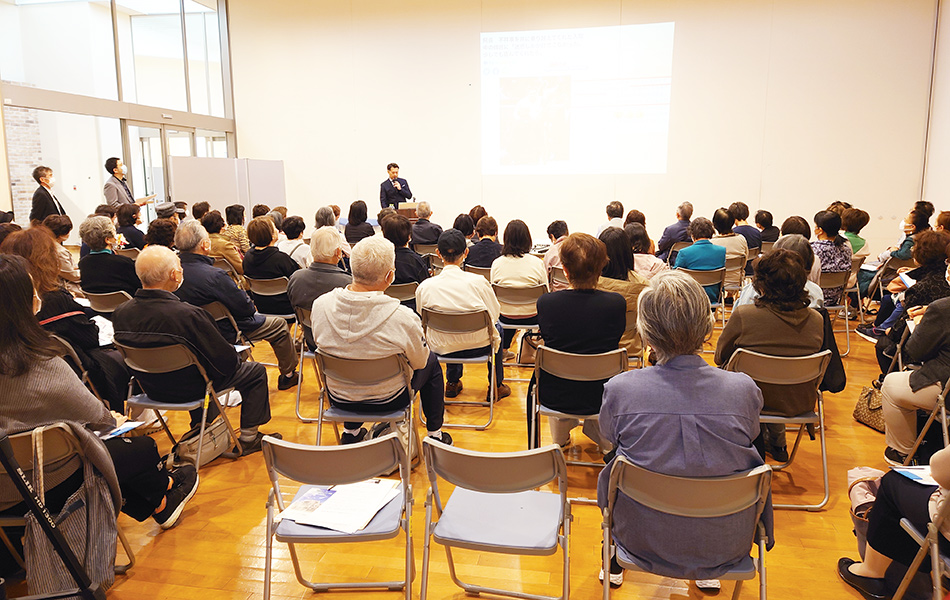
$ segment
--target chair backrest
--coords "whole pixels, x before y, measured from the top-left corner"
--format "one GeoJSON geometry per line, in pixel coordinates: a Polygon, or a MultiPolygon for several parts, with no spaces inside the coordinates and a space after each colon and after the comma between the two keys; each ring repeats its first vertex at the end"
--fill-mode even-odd
{"type": "Polygon", "coordinates": [[[491,281],[491,271],[490,267],[480,267],[466,264],[463,266],[463,270],[469,272],[477,274],[483,276],[486,280],[491,281]]]}
{"type": "Polygon", "coordinates": [[[865,261],[868,255],[862,255],[860,256],[852,256],[852,261],[851,274],[856,275],[865,261]]]}
{"type": "Polygon", "coordinates": [[[559,478],[559,488],[565,495],[567,488],[565,459],[559,448],[553,444],[537,449],[500,453],[480,452],[446,445],[426,437],[422,444],[427,472],[433,490],[437,490],[437,477],[463,488],[488,493],[515,493],[533,489],[559,478]]]}
{"type": "Polygon", "coordinates": [[[254,279],[249,277],[245,277],[251,292],[261,296],[277,296],[287,293],[288,278],[284,277],[265,279],[254,279]]]}
{"type": "Polygon", "coordinates": [[[556,281],[559,285],[570,286],[570,283],[565,273],[561,267],[553,267],[550,271],[549,283],[553,286],[556,281]]]}
{"type": "Polygon", "coordinates": [[[835,272],[821,272],[819,279],[819,286],[823,289],[846,287],[851,276],[852,271],[835,272]]]}
{"type": "Polygon", "coordinates": [[[170,373],[193,366],[197,368],[205,382],[209,382],[206,372],[191,350],[182,344],[177,344],[152,347],[136,347],[124,345],[118,342],[114,342],[124,359],[126,364],[132,369],[143,373],[156,374],[170,373]]]}
{"type": "Polygon", "coordinates": [[[429,261],[431,274],[434,276],[439,274],[444,268],[445,264],[442,258],[435,254],[428,254],[429,261]]]}
{"type": "Polygon", "coordinates": [[[398,467],[404,466],[405,452],[396,432],[388,434],[364,443],[341,446],[316,446],[308,444],[300,444],[265,436],[262,442],[262,451],[270,480],[276,487],[278,475],[309,485],[339,485],[360,482],[387,473],[398,467]]]}
{"type": "Polygon", "coordinates": [[[119,306],[130,300],[131,296],[126,292],[121,290],[116,292],[100,293],[83,292],[90,303],[90,307],[95,311],[101,313],[111,313],[119,306]]]}
{"type": "Polygon", "coordinates": [[[500,304],[511,306],[532,306],[532,314],[536,314],[536,304],[538,299],[547,292],[547,286],[543,284],[535,286],[519,288],[502,286],[497,284],[492,284],[492,288],[500,304]]]}
{"type": "Polygon", "coordinates": [[[326,384],[328,378],[348,387],[368,387],[400,377],[404,379],[406,387],[410,389],[413,371],[406,357],[401,354],[375,359],[354,359],[337,357],[318,350],[317,355],[318,368],[325,388],[333,390],[326,384]]]}
{"type": "Polygon", "coordinates": [[[919,266],[913,258],[907,259],[901,259],[891,256],[886,262],[882,270],[886,269],[895,270],[905,267],[911,268],[915,268],[919,266]]]}
{"type": "Polygon", "coordinates": [[[675,242],[671,248],[671,253],[679,251],[692,245],[693,241],[682,241],[680,242],[675,242]]]}
{"type": "Polygon", "coordinates": [[[125,256],[134,260],[137,258],[141,251],[137,248],[131,247],[133,248],[125,248],[117,250],[117,254],[121,256],[125,256]]]}
{"type": "Polygon", "coordinates": [[[231,342],[235,344],[240,336],[240,331],[230,311],[219,300],[211,303],[201,306],[202,309],[209,313],[216,322],[219,321],[226,320],[229,322],[237,337],[237,338],[231,342]]]}
{"type": "Polygon", "coordinates": [[[762,241],[760,251],[761,254],[765,254],[769,252],[773,249],[775,242],[762,241]]]}
{"type": "Polygon", "coordinates": [[[414,244],[413,247],[414,251],[423,256],[428,255],[435,255],[438,247],[437,244],[414,244]]]}
{"type": "Polygon", "coordinates": [[[431,329],[440,333],[453,334],[475,333],[481,331],[486,331],[490,340],[494,326],[490,315],[487,310],[453,313],[440,311],[428,308],[420,308],[423,329],[426,333],[431,329]]]}
{"type": "Polygon", "coordinates": [[[762,247],[752,247],[747,249],[747,261],[751,261],[759,255],[762,247]]]}
{"type": "Polygon", "coordinates": [[[831,359],[831,350],[825,350],[811,355],[795,357],[777,356],[768,355],[743,348],[739,348],[733,354],[725,367],[727,371],[740,372],[745,373],[755,381],[759,383],[782,385],[793,385],[811,382],[815,382],[817,388],[831,359]]]}
{"type": "MultiPolygon", "coordinates": [[[[43,446],[43,461],[44,471],[48,476],[51,471],[68,468],[70,472],[81,465],[84,454],[70,427],[64,423],[55,423],[37,428],[42,430],[43,446]]],[[[33,443],[32,439],[33,429],[8,436],[16,460],[22,470],[27,473],[33,471],[33,443]]],[[[0,469],[0,502],[0,506],[7,508],[23,500],[13,486],[9,476],[4,470],[0,469]]]]}
{"type": "Polygon", "coordinates": [[[213,266],[231,274],[233,273],[236,274],[236,271],[232,265],[224,258],[220,256],[215,256],[214,259],[213,266]]]}
{"type": "Polygon", "coordinates": [[[718,477],[683,477],[656,473],[635,465],[622,455],[618,455],[611,468],[608,489],[608,510],[612,516],[618,490],[639,504],[663,513],[682,517],[711,518],[735,514],[757,505],[756,523],[763,511],[770,486],[772,470],[767,464],[739,473],[718,477]]]}
{"type": "Polygon", "coordinates": [[[724,284],[726,272],[726,268],[722,268],[711,270],[693,270],[680,267],[679,270],[691,276],[699,285],[703,286],[720,284],[720,286],[724,284]]]}
{"type": "Polygon", "coordinates": [[[577,354],[560,351],[540,344],[537,349],[535,361],[535,367],[537,371],[543,371],[560,378],[575,381],[598,381],[610,378],[625,371],[628,365],[627,353],[625,348],[619,348],[609,352],[597,354],[577,354]]]}
{"type": "Polygon", "coordinates": [[[393,297],[401,302],[403,302],[415,299],[415,292],[418,286],[418,282],[410,282],[408,283],[390,285],[384,292],[387,296],[393,297]]]}
{"type": "Polygon", "coordinates": [[[311,326],[311,310],[303,307],[293,307],[297,318],[298,323],[305,327],[310,328],[311,326]]]}
{"type": "Polygon", "coordinates": [[[55,334],[51,334],[50,336],[57,347],[58,354],[64,358],[68,358],[81,373],[85,373],[85,370],[79,358],[71,344],[65,339],[55,334]]]}
{"type": "Polygon", "coordinates": [[[726,272],[734,272],[744,270],[745,266],[747,262],[747,257],[743,256],[734,257],[726,258],[724,267],[726,272]]]}

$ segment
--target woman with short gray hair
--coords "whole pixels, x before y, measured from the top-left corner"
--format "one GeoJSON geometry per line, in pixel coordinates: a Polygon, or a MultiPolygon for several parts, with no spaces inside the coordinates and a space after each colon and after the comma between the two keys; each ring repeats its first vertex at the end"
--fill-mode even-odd
{"type": "Polygon", "coordinates": [[[83,221],[79,231],[81,239],[89,248],[91,252],[79,260],[80,284],[84,293],[105,293],[124,291],[131,296],[142,286],[135,272],[135,262],[128,257],[116,255],[112,248],[116,243],[116,232],[112,219],[104,216],[92,216],[83,221]]]}
{"type": "Polygon", "coordinates": [[[337,223],[334,211],[331,206],[325,206],[318,209],[315,214],[315,228],[318,229],[322,227],[331,227],[335,229],[339,232],[342,252],[344,257],[349,257],[351,252],[351,246],[346,240],[343,232],[336,228],[337,223]]]}
{"type": "MultiPolygon", "coordinates": [[[[599,417],[601,436],[616,446],[617,453],[641,467],[659,473],[684,477],[732,475],[764,464],[753,443],[759,434],[759,414],[764,403],[759,388],[748,376],[711,367],[699,354],[712,329],[710,302],[702,287],[685,273],[670,271],[657,274],[639,298],[638,329],[645,344],[655,349],[658,366],[628,371],[611,379],[604,387],[603,402],[599,417]]],[[[659,514],[621,495],[615,503],[613,538],[626,552],[653,565],[656,572],[685,572],[702,589],[719,588],[717,578],[749,556],[748,538],[733,533],[748,526],[756,510],[754,506],[733,515],[706,519],[691,519],[659,514]]],[[[610,465],[601,472],[598,485],[598,505],[604,508],[611,469],[610,465]]],[[[622,584],[623,570],[613,560],[609,576],[613,585],[622,584]]]]}

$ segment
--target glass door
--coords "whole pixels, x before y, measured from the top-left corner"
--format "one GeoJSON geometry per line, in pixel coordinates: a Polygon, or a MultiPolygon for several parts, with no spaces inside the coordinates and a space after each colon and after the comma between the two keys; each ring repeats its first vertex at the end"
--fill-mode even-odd
{"type": "Polygon", "coordinates": [[[129,140],[131,153],[128,160],[128,176],[131,189],[135,198],[156,194],[155,202],[145,205],[142,217],[143,223],[147,223],[155,218],[155,204],[167,201],[165,182],[164,158],[162,129],[160,125],[142,124],[131,122],[127,122],[129,140]]]}

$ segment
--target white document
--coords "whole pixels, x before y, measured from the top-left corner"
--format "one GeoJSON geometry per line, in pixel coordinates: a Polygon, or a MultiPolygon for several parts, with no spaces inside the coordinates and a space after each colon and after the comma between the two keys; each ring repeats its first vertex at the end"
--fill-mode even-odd
{"type": "Polygon", "coordinates": [[[385,505],[399,494],[399,480],[372,479],[352,484],[332,486],[333,493],[315,510],[306,514],[296,515],[294,520],[299,524],[313,525],[347,533],[354,533],[364,528],[385,505]]]}
{"type": "Polygon", "coordinates": [[[126,422],[106,433],[99,434],[100,439],[104,441],[116,437],[133,430],[141,426],[146,422],[143,421],[126,421],[126,422]]]}
{"type": "Polygon", "coordinates": [[[95,322],[98,327],[99,335],[99,346],[106,346],[111,345],[114,341],[114,329],[111,321],[103,317],[97,315],[92,317],[92,321],[95,322]]]}
{"type": "Polygon", "coordinates": [[[905,467],[892,467],[892,470],[896,471],[914,482],[924,485],[938,485],[938,483],[932,478],[929,465],[925,466],[905,467]]]}

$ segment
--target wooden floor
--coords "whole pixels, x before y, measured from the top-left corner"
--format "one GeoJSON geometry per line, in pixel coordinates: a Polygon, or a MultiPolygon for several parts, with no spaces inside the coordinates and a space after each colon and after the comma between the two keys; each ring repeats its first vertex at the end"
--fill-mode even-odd
{"type": "MultiPolygon", "coordinates": [[[[139,523],[122,514],[120,522],[134,547],[138,563],[127,576],[118,576],[108,596],[113,599],[244,599],[261,597],[265,554],[265,503],[269,487],[261,453],[235,461],[221,458],[202,470],[200,488],[177,527],[163,533],[154,521],[139,523]]],[[[835,567],[838,556],[858,557],[848,510],[845,472],[856,464],[885,468],[883,435],[853,421],[851,414],[858,393],[877,372],[872,345],[851,332],[852,351],[844,360],[849,378],[845,392],[825,396],[830,472],[831,500],[823,512],[775,511],[776,546],[767,556],[769,598],[777,599],[860,597],[837,579],[835,567]]],[[[305,576],[319,579],[398,579],[401,567],[399,539],[385,542],[301,548],[305,576]]],[[[493,585],[556,596],[560,579],[560,556],[529,558],[469,552],[456,554],[461,577],[493,585]]],[[[594,506],[574,506],[570,553],[572,598],[598,598],[602,592],[597,578],[600,560],[601,516],[594,506]]],[[[526,445],[525,404],[526,383],[511,383],[512,395],[498,404],[493,425],[485,431],[451,430],[457,446],[486,451],[522,450],[526,445]]],[[[806,441],[789,473],[777,473],[772,480],[775,501],[819,499],[821,474],[817,442],[806,441]]],[[[276,392],[277,370],[270,368],[272,419],[263,432],[280,431],[286,440],[313,444],[317,426],[302,423],[294,416],[294,390],[276,392]]],[[[628,573],[626,583],[612,594],[616,598],[701,598],[705,595],[687,582],[628,573]]],[[[308,598],[314,594],[296,582],[286,546],[277,545],[273,586],[274,598],[308,598]]],[[[430,598],[462,598],[467,596],[449,580],[444,552],[435,545],[429,585],[430,598]]],[[[417,570],[421,566],[426,478],[422,467],[413,471],[414,511],[412,522],[417,570]]],[[[594,468],[570,467],[571,496],[596,497],[594,468]]],[[[466,368],[463,396],[484,397],[485,368],[466,368]]],[[[389,591],[322,593],[320,598],[400,598],[403,594],[389,591]]],[[[447,421],[485,420],[486,409],[447,409],[447,421]]],[[[317,386],[308,367],[303,388],[307,411],[314,411],[317,386]]],[[[573,436],[582,453],[589,454],[595,449],[577,429],[573,436]]],[[[257,360],[274,361],[268,346],[261,342],[255,352],[257,360]]],[[[757,598],[757,581],[745,584],[741,598],[757,598]]],[[[173,430],[180,433],[186,428],[184,417],[172,417],[173,430]]],[[[720,597],[730,597],[733,583],[725,582],[720,597]]],[[[333,430],[326,426],[323,439],[332,444],[333,430]]],[[[529,372],[511,369],[508,376],[527,377],[529,372]]],[[[413,586],[413,597],[419,597],[418,574],[413,586]]],[[[846,341],[843,333],[837,336],[843,353],[846,341]]],[[[168,441],[155,435],[162,449],[168,441]]]]}

